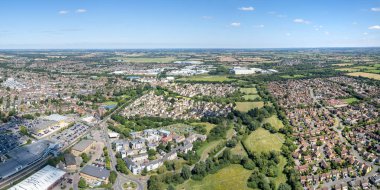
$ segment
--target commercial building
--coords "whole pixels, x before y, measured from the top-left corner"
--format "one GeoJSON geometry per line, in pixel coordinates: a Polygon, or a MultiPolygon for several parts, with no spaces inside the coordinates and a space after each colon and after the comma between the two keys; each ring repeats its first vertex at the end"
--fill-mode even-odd
{"type": "Polygon", "coordinates": [[[108,180],[110,173],[110,171],[106,169],[90,165],[86,165],[80,172],[80,176],[86,180],[86,182],[93,184],[100,182],[106,184],[108,184],[108,180]]]}
{"type": "Polygon", "coordinates": [[[253,68],[239,67],[235,67],[230,71],[233,73],[237,75],[242,75],[253,74],[262,72],[263,70],[259,68],[253,68]]]}
{"type": "Polygon", "coordinates": [[[90,140],[83,140],[81,141],[72,147],[71,153],[75,156],[80,156],[80,154],[85,153],[89,153],[90,149],[93,147],[94,143],[94,141],[90,140]]]}
{"type": "Polygon", "coordinates": [[[64,177],[66,173],[66,172],[56,168],[49,165],[48,165],[43,168],[31,176],[14,186],[9,189],[10,190],[48,190],[52,189],[58,184],[59,184],[64,177]]]}

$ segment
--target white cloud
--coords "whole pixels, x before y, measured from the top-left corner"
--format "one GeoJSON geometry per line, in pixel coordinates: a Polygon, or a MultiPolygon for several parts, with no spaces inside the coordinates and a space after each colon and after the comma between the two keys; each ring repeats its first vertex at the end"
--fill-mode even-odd
{"type": "Polygon", "coordinates": [[[372,10],[370,11],[376,12],[380,12],[380,7],[375,7],[370,9],[372,10]]]}
{"type": "Polygon", "coordinates": [[[329,35],[331,34],[327,31],[325,31],[324,33],[325,35],[329,35]]]}
{"type": "Polygon", "coordinates": [[[250,6],[248,7],[240,7],[239,10],[244,11],[253,11],[256,9],[254,7],[250,6]]]}
{"type": "Polygon", "coordinates": [[[380,25],[373,25],[375,26],[371,26],[367,29],[374,30],[380,30],[380,25]]]}
{"type": "Polygon", "coordinates": [[[366,32],[364,32],[363,35],[368,35],[368,33],[366,32]]]}
{"type": "Polygon", "coordinates": [[[262,28],[266,27],[262,24],[258,25],[255,25],[252,27],[257,28],[262,28]]]}
{"type": "Polygon", "coordinates": [[[241,23],[239,22],[234,22],[230,24],[230,26],[235,27],[240,27],[241,25],[241,23]]]}
{"type": "Polygon", "coordinates": [[[291,36],[291,33],[287,33],[284,35],[288,36],[291,36]]]}
{"type": "Polygon", "coordinates": [[[76,13],[84,13],[88,11],[85,9],[78,9],[77,8],[76,13]]]}
{"type": "Polygon", "coordinates": [[[58,14],[63,15],[68,14],[70,12],[66,10],[62,10],[58,12],[58,14]]]}
{"type": "Polygon", "coordinates": [[[309,24],[312,22],[299,18],[295,19],[294,18],[293,22],[303,24],[309,24]]]}

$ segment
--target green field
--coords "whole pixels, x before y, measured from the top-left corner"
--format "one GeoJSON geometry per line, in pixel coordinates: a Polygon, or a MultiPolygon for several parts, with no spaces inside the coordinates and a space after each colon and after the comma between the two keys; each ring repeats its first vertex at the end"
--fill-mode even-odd
{"type": "Polygon", "coordinates": [[[361,72],[355,72],[353,73],[349,73],[346,75],[358,77],[360,76],[361,77],[369,78],[371,79],[380,80],[380,74],[369,73],[361,72]]]}
{"type": "Polygon", "coordinates": [[[247,156],[247,154],[244,148],[241,143],[242,142],[238,142],[238,143],[235,147],[231,149],[231,153],[236,155],[247,156]]]}
{"type": "Polygon", "coordinates": [[[102,104],[108,106],[113,105],[117,105],[117,102],[111,101],[106,101],[108,102],[105,102],[102,104]]]}
{"type": "Polygon", "coordinates": [[[224,140],[215,140],[217,141],[208,142],[206,143],[197,150],[196,152],[200,157],[200,159],[204,161],[208,156],[208,155],[214,148],[218,146],[218,144],[222,142],[224,140]]]}
{"type": "Polygon", "coordinates": [[[123,62],[134,63],[169,63],[173,62],[177,60],[175,57],[116,57],[111,59],[122,60],[123,62]]]}
{"type": "Polygon", "coordinates": [[[186,77],[178,79],[178,81],[182,81],[191,82],[189,81],[196,82],[221,82],[230,81],[234,80],[226,77],[228,76],[214,75],[216,76],[208,75],[194,75],[196,76],[186,77]]]}
{"type": "Polygon", "coordinates": [[[264,106],[264,102],[236,102],[236,106],[235,109],[241,112],[247,112],[252,109],[258,107],[256,108],[260,108],[264,106]]]}
{"type": "Polygon", "coordinates": [[[249,94],[257,94],[257,89],[255,88],[240,88],[240,90],[242,93],[249,94]]]}
{"type": "Polygon", "coordinates": [[[283,143],[284,139],[283,135],[278,133],[274,134],[272,134],[268,131],[262,128],[258,128],[258,129],[252,132],[243,142],[247,149],[251,151],[252,152],[259,152],[257,153],[265,152],[269,152],[273,150],[276,151],[280,151],[283,143]]]}
{"type": "Polygon", "coordinates": [[[260,98],[260,96],[259,95],[245,95],[243,96],[244,100],[251,101],[258,99],[256,98],[260,98]]]}
{"type": "Polygon", "coordinates": [[[358,99],[353,97],[354,98],[350,98],[344,99],[342,100],[348,104],[351,104],[358,101],[358,99]]]}
{"type": "Polygon", "coordinates": [[[285,127],[284,126],[281,120],[280,121],[276,115],[274,115],[268,118],[264,119],[264,122],[262,123],[269,123],[275,128],[278,130],[281,128],[285,127]]]}
{"type": "Polygon", "coordinates": [[[218,171],[217,173],[206,176],[203,180],[199,181],[189,180],[183,184],[179,185],[176,189],[181,190],[247,190],[251,189],[247,187],[247,181],[252,172],[252,171],[244,169],[241,165],[231,165],[218,171]]]}
{"type": "Polygon", "coordinates": [[[191,123],[191,125],[201,125],[205,126],[205,127],[207,131],[206,135],[207,134],[209,133],[211,129],[213,129],[216,125],[211,123],[205,122],[198,122],[194,123],[191,123]]]}
{"type": "Polygon", "coordinates": [[[303,75],[298,74],[294,75],[282,75],[281,77],[286,79],[290,79],[299,78],[306,77],[303,75]]]}
{"type": "Polygon", "coordinates": [[[280,163],[278,165],[278,176],[275,178],[273,178],[275,182],[277,187],[282,183],[285,183],[286,181],[286,176],[283,172],[285,166],[287,162],[286,158],[282,156],[280,156],[280,163]]]}

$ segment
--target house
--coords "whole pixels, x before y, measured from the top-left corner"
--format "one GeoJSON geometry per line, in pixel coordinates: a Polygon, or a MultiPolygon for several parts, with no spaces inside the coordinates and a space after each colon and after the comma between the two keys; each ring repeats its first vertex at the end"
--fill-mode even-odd
{"type": "Polygon", "coordinates": [[[85,179],[88,183],[93,183],[100,182],[106,184],[108,184],[109,181],[108,180],[110,173],[110,171],[106,169],[97,167],[90,165],[86,165],[80,172],[80,176],[85,179]]]}
{"type": "Polygon", "coordinates": [[[144,147],[145,146],[145,142],[144,141],[139,139],[136,139],[129,142],[129,144],[130,148],[133,149],[140,149],[144,147]]]}
{"type": "Polygon", "coordinates": [[[146,153],[142,153],[144,154],[140,154],[132,156],[131,155],[131,160],[134,162],[141,162],[148,159],[148,154],[146,153]]]}
{"type": "Polygon", "coordinates": [[[369,178],[371,183],[375,185],[380,185],[380,175],[375,175],[369,178]]]}
{"type": "Polygon", "coordinates": [[[192,143],[188,143],[184,145],[185,146],[180,147],[180,151],[184,153],[188,153],[187,152],[192,150],[193,148],[193,144],[192,143]]]}

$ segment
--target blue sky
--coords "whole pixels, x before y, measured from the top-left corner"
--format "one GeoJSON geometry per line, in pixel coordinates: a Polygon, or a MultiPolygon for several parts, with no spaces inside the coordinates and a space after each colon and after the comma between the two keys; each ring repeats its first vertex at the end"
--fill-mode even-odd
{"type": "Polygon", "coordinates": [[[4,49],[21,48],[273,48],[296,47],[329,47],[380,46],[380,0],[33,0],[11,0],[0,2],[0,48],[4,49]]]}

